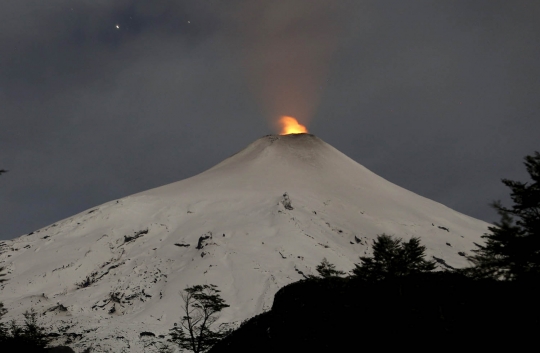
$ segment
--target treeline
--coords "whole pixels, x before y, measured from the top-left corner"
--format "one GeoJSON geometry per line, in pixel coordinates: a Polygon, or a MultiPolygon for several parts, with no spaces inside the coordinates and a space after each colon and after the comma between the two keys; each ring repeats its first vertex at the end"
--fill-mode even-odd
{"type": "MultiPolygon", "coordinates": [[[[3,323],[0,323],[0,347],[7,352],[26,352],[30,353],[47,352],[51,352],[46,348],[51,340],[46,331],[48,331],[38,323],[38,316],[36,312],[32,310],[24,313],[25,322],[22,325],[18,324],[13,320],[7,324],[3,323]]],[[[1,314],[5,314],[5,310],[2,310],[1,314]]]]}

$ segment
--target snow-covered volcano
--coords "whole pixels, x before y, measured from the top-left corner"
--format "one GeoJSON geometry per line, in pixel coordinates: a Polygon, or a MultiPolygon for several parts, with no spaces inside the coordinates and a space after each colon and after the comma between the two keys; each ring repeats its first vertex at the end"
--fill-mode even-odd
{"type": "Polygon", "coordinates": [[[406,190],[378,176],[315,136],[308,134],[262,137],[243,150],[197,176],[101,205],[24,236],[0,243],[0,266],[6,266],[9,280],[4,283],[0,298],[9,311],[5,319],[20,318],[23,311],[33,307],[64,337],[71,337],[74,347],[94,346],[94,351],[143,352],[140,332],[149,331],[164,336],[182,314],[179,292],[188,285],[210,283],[218,285],[224,298],[231,306],[223,312],[221,322],[238,322],[270,308],[275,292],[282,286],[314,273],[315,266],[325,257],[339,269],[347,271],[353,268],[360,255],[370,254],[372,241],[378,234],[386,233],[407,239],[417,235],[428,248],[428,256],[437,260],[442,266],[461,267],[468,265],[464,255],[474,248],[489,225],[406,190]]]}

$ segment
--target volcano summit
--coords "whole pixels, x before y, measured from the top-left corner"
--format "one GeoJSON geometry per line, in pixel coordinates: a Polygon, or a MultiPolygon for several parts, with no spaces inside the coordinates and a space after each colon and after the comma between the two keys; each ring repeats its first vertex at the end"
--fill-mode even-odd
{"type": "Polygon", "coordinates": [[[106,203],[34,232],[0,244],[0,264],[9,271],[0,296],[9,312],[4,319],[20,318],[25,310],[32,308],[43,314],[42,320],[62,337],[70,337],[73,348],[80,349],[92,345],[95,352],[142,352],[143,348],[139,334],[144,331],[163,336],[183,314],[179,292],[190,284],[217,284],[230,307],[224,310],[220,323],[237,323],[270,308],[275,292],[283,286],[314,273],[316,265],[325,257],[340,270],[349,271],[359,262],[359,256],[370,254],[372,241],[378,234],[385,233],[404,238],[420,237],[430,259],[436,258],[441,267],[462,267],[468,264],[464,256],[487,230],[488,224],[462,214],[404,189],[378,176],[315,136],[308,134],[261,137],[241,151],[201,174],[184,180],[106,203]]]}

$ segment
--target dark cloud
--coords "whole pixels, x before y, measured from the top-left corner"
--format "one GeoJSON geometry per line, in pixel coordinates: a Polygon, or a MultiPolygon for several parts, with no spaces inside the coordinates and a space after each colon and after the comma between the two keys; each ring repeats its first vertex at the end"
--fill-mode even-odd
{"type": "Polygon", "coordinates": [[[214,165],[262,135],[273,132],[271,121],[281,114],[295,115],[309,123],[311,131],[386,179],[464,213],[490,222],[497,218],[487,204],[495,199],[509,200],[500,178],[526,179],[522,158],[538,149],[540,70],[537,61],[540,54],[540,5],[530,1],[340,1],[306,0],[246,1],[119,0],[115,1],[7,0],[0,7],[0,168],[11,170],[0,177],[0,239],[12,238],[107,201],[188,177],[214,165]]]}

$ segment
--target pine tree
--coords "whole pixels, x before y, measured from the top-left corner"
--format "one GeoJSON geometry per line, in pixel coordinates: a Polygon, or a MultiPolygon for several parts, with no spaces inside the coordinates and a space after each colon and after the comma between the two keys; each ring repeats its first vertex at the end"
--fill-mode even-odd
{"type": "MultiPolygon", "coordinates": [[[[0,346],[9,336],[9,332],[7,326],[2,322],[0,322],[0,346]]],[[[3,303],[0,302],[0,320],[1,320],[3,316],[7,313],[7,311],[4,307],[3,303]]]]}
{"type": "Polygon", "coordinates": [[[535,152],[534,156],[526,156],[524,163],[532,181],[528,183],[503,179],[502,183],[511,189],[511,198],[514,204],[509,208],[505,208],[498,200],[491,205],[497,210],[501,218],[494,226],[487,228],[492,232],[482,235],[486,240],[485,245],[478,245],[478,249],[472,250],[476,253],[468,259],[475,265],[470,270],[474,276],[510,280],[530,279],[534,280],[540,278],[540,153],[535,152]]]}
{"type": "Polygon", "coordinates": [[[45,328],[38,324],[37,316],[37,312],[33,309],[24,313],[25,321],[24,327],[22,327],[22,331],[24,340],[31,346],[43,349],[47,346],[50,341],[47,335],[45,328]]]}
{"type": "Polygon", "coordinates": [[[0,347],[13,351],[32,353],[37,353],[46,352],[46,346],[49,344],[50,340],[44,328],[38,324],[37,313],[33,310],[24,313],[25,321],[24,325],[20,326],[13,320],[6,326],[2,324],[0,338],[0,347]]]}
{"type": "MultiPolygon", "coordinates": [[[[4,341],[8,336],[9,332],[7,326],[2,322],[0,322],[0,342],[4,341]]],[[[8,279],[4,278],[6,275],[6,273],[4,273],[5,267],[0,267],[0,283],[4,282],[8,279]]],[[[2,302],[0,302],[0,321],[2,318],[7,312],[2,302]]]]}
{"type": "Polygon", "coordinates": [[[335,265],[328,262],[328,261],[325,257],[321,262],[316,268],[317,271],[322,278],[337,277],[345,274],[345,272],[338,270],[335,269],[335,265]]]}
{"type": "Polygon", "coordinates": [[[211,327],[219,317],[219,312],[228,306],[220,296],[216,285],[211,284],[209,285],[196,285],[191,287],[187,287],[182,294],[185,314],[181,320],[180,325],[175,324],[170,334],[173,342],[177,344],[182,349],[191,351],[195,353],[200,353],[205,352],[209,349],[216,343],[227,335],[230,331],[222,329],[213,330],[211,327]]]}
{"type": "Polygon", "coordinates": [[[373,257],[360,257],[361,264],[355,264],[355,269],[353,269],[353,276],[360,279],[376,281],[392,277],[398,277],[421,272],[429,272],[436,268],[434,261],[425,261],[425,246],[420,245],[419,239],[413,237],[407,242],[402,242],[402,240],[385,234],[378,235],[373,245],[373,257]]]}

